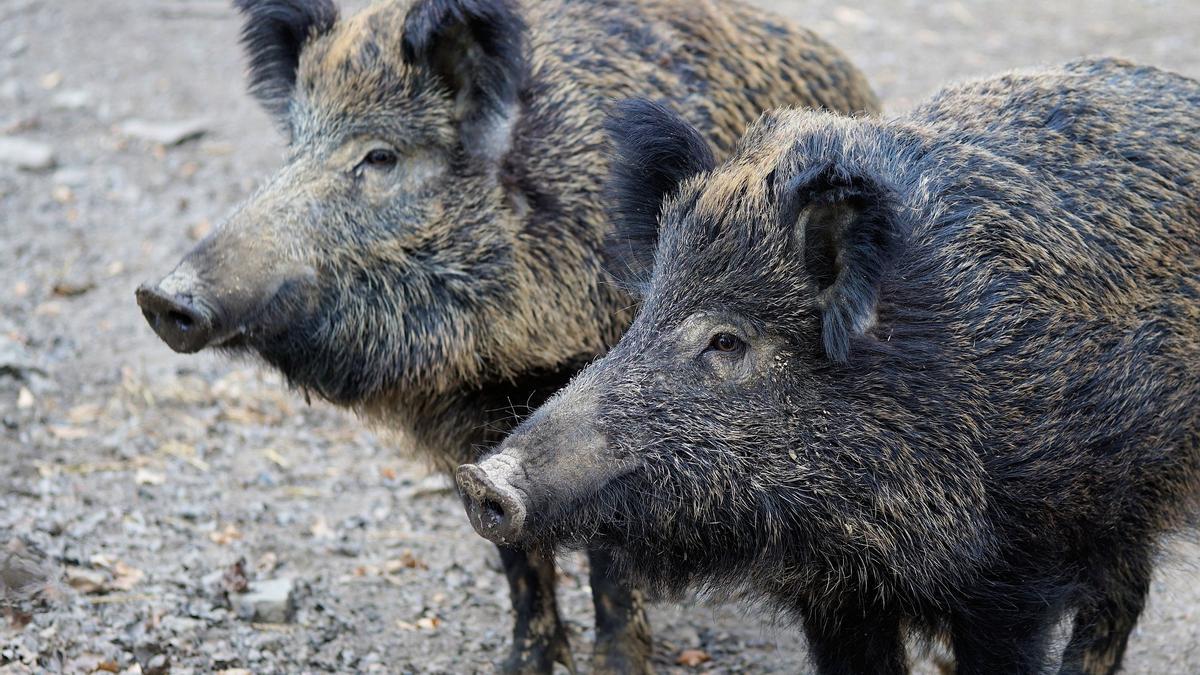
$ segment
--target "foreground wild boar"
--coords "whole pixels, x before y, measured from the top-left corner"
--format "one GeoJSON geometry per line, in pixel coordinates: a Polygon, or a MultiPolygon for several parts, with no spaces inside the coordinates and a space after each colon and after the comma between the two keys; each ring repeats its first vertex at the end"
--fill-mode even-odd
{"type": "MultiPolygon", "coordinates": [[[[847,112],[875,109],[875,99],[859,73],[836,51],[812,34],[737,4],[695,0],[546,0],[521,8],[505,0],[427,0],[378,3],[350,19],[338,19],[334,5],[322,0],[241,0],[252,88],[289,136],[285,165],[217,231],[196,246],[170,275],[138,290],[138,303],[161,339],[180,352],[214,348],[256,355],[283,372],[295,387],[358,411],[405,434],[434,465],[449,471],[500,440],[524,405],[536,405],[611,345],[630,320],[631,299],[604,278],[600,247],[608,228],[600,193],[606,169],[602,117],[612,98],[639,95],[670,101],[719,148],[726,150],[762,108],[792,103],[847,112]]],[[[553,560],[504,548],[502,555],[518,616],[508,671],[548,672],[555,659],[571,664],[571,652],[555,606],[553,560]]],[[[592,584],[599,614],[596,668],[626,672],[644,669],[649,637],[638,595],[611,577],[605,557],[592,556],[592,584]]]]}
{"type": "Polygon", "coordinates": [[[796,111],[768,114],[750,129],[730,161],[715,169],[696,130],[653,103],[626,103],[613,125],[620,154],[613,183],[628,237],[659,238],[653,260],[634,257],[623,266],[643,295],[640,313],[617,347],[526,420],[490,458],[459,469],[458,481],[478,532],[498,543],[529,546],[581,542],[610,546],[640,581],[667,593],[693,585],[723,594],[748,589],[796,613],[822,673],[905,672],[904,633],[948,636],[961,673],[1030,673],[1047,665],[1047,632],[1067,610],[1076,618],[1062,672],[1108,673],[1116,669],[1145,599],[1158,541],[1195,507],[1200,468],[1200,82],[1107,59],[949,88],[904,118],[886,122],[796,111]],[[675,185],[660,212],[646,207],[675,185]]]}

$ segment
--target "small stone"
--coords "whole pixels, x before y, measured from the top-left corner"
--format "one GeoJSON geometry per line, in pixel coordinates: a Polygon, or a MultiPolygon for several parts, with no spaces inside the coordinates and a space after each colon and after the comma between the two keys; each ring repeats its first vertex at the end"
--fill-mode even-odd
{"type": "Polygon", "coordinates": [[[18,80],[10,79],[0,83],[0,98],[12,101],[18,101],[24,98],[24,90],[18,80]]]}
{"type": "Polygon", "coordinates": [[[29,41],[25,35],[19,35],[8,42],[7,49],[8,55],[14,57],[21,55],[29,48],[29,41]]]}
{"type": "Polygon", "coordinates": [[[63,81],[63,75],[58,71],[53,71],[42,76],[39,80],[39,85],[46,90],[52,90],[57,88],[63,81]]]}
{"type": "Polygon", "coordinates": [[[230,600],[237,615],[244,620],[260,623],[289,623],[295,614],[295,602],[294,597],[295,585],[291,578],[279,578],[250,583],[246,594],[230,596],[230,600]]]}
{"type": "Polygon", "coordinates": [[[92,104],[92,97],[89,91],[78,89],[66,89],[55,93],[50,100],[51,106],[57,109],[64,110],[79,110],[87,108],[92,104]]]}
{"type": "Polygon", "coordinates": [[[172,146],[201,137],[207,132],[207,124],[204,120],[164,121],[159,122],[137,119],[132,119],[126,121],[119,126],[119,130],[123,135],[163,146],[172,146]]]}
{"type": "Polygon", "coordinates": [[[8,164],[24,170],[37,171],[54,168],[56,161],[53,150],[49,145],[26,139],[11,137],[0,137],[0,163],[8,164]]]}
{"type": "Polygon", "coordinates": [[[76,188],[81,187],[87,184],[89,180],[89,173],[84,169],[76,167],[64,167],[56,170],[53,175],[53,182],[57,185],[72,188],[76,188]]]}

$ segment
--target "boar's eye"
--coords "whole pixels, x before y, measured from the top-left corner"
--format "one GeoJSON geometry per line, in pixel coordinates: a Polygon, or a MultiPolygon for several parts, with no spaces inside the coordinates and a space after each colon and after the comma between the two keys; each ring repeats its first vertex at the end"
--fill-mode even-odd
{"type": "Polygon", "coordinates": [[[745,346],[745,342],[733,334],[726,332],[720,332],[713,336],[708,346],[707,351],[712,351],[726,353],[733,353],[740,352],[745,346]]]}
{"type": "Polygon", "coordinates": [[[384,169],[394,166],[398,162],[398,157],[395,151],[384,148],[377,148],[369,151],[362,160],[362,164],[370,167],[384,169]]]}

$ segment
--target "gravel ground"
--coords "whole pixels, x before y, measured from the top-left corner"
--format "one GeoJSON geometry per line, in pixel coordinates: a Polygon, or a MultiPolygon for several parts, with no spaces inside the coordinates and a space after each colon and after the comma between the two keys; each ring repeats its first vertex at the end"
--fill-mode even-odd
{"type": "MultiPolygon", "coordinates": [[[[402,441],[366,431],[357,420],[318,402],[310,405],[251,364],[172,354],[149,332],[132,301],[135,284],[164,271],[256,184],[277,161],[282,148],[266,117],[244,93],[236,22],[224,3],[208,0],[0,0],[0,319],[0,605],[0,674],[39,671],[89,672],[332,671],[487,673],[507,647],[508,597],[494,552],[472,533],[446,482],[405,459],[402,441]]],[[[1115,54],[1200,77],[1200,4],[1192,0],[1112,0],[1059,4],[1025,0],[961,3],[879,0],[850,4],[810,1],[764,3],[822,32],[858,60],[892,112],[903,110],[947,81],[1088,54],[1115,54]]],[[[803,644],[793,629],[764,620],[760,610],[693,603],[655,608],[656,662],[661,672],[792,673],[805,667],[803,644]],[[688,648],[711,659],[694,667],[676,664],[688,648]]],[[[1149,610],[1131,642],[1127,671],[1141,673],[1200,672],[1199,548],[1178,543],[1156,580],[1149,610]]],[[[587,579],[578,556],[565,556],[560,599],[584,673],[591,636],[587,579]]]]}

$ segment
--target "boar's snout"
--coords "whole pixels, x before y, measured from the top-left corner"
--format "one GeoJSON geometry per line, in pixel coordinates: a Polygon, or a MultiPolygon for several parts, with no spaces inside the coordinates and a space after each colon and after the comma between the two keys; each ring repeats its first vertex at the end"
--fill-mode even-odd
{"type": "Polygon", "coordinates": [[[512,467],[504,463],[505,455],[497,455],[477,465],[471,464],[460,466],[456,473],[456,479],[472,525],[481,536],[497,544],[512,545],[520,543],[524,535],[524,526],[528,510],[521,492],[512,486],[504,476],[512,467]]]}
{"type": "Polygon", "coordinates": [[[143,315],[156,334],[175,352],[192,353],[202,350],[211,343],[216,330],[213,314],[194,297],[180,281],[182,276],[178,270],[158,283],[144,283],[136,290],[136,298],[143,315]]]}

